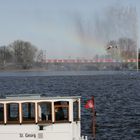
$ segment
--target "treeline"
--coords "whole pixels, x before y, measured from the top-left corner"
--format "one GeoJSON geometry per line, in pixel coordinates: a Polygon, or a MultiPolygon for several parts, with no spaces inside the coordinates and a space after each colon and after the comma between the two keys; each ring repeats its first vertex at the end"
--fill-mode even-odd
{"type": "Polygon", "coordinates": [[[38,50],[36,46],[35,46],[29,42],[20,40],[17,40],[7,46],[0,46],[0,68],[8,68],[9,66],[9,68],[13,67],[11,68],[25,69],[29,69],[33,67],[35,63],[41,63],[43,60],[43,52],[42,50],[38,50]]]}
{"type": "Polygon", "coordinates": [[[120,38],[117,40],[112,40],[107,43],[106,48],[108,48],[110,46],[113,48],[109,49],[105,49],[107,50],[107,54],[108,54],[114,59],[125,60],[132,59],[136,59],[137,57],[137,44],[136,40],[134,40],[130,38],[120,38]]]}

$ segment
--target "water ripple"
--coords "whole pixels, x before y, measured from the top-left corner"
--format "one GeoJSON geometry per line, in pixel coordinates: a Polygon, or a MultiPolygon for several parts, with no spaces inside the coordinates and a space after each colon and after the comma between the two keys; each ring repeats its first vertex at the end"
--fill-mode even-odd
{"type": "Polygon", "coordinates": [[[131,74],[127,73],[128,74],[102,75],[89,75],[71,76],[73,75],[65,76],[36,76],[18,77],[14,76],[10,77],[0,77],[0,95],[19,94],[23,93],[34,94],[44,94],[48,96],[54,96],[59,95],[61,96],[78,95],[82,96],[82,134],[87,136],[92,140],[92,130],[91,132],[92,124],[92,119],[91,111],[84,109],[84,105],[87,99],[89,99],[93,94],[95,97],[95,101],[97,113],[96,123],[97,121],[96,138],[98,140],[140,140],[140,92],[139,94],[140,88],[140,77],[139,73],[135,73],[131,74]]]}

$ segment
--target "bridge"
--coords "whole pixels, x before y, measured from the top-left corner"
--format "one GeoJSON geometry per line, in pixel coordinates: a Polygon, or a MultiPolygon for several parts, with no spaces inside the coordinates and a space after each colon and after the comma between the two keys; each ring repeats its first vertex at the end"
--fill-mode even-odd
{"type": "Polygon", "coordinates": [[[45,63],[53,63],[51,64],[55,63],[53,64],[59,63],[57,64],[66,63],[70,63],[74,64],[75,63],[80,63],[78,64],[85,63],[83,64],[88,63],[110,63],[108,62],[113,63],[117,63],[115,62],[120,63],[130,63],[134,62],[132,63],[139,62],[140,62],[140,60],[139,58],[137,62],[137,59],[125,59],[121,60],[113,59],[47,59],[42,61],[45,63]]]}
{"type": "Polygon", "coordinates": [[[43,67],[44,65],[47,69],[56,70],[115,70],[134,69],[139,66],[140,60],[139,58],[137,62],[137,59],[127,59],[123,60],[111,59],[46,59],[42,61],[41,62],[43,67]]]}

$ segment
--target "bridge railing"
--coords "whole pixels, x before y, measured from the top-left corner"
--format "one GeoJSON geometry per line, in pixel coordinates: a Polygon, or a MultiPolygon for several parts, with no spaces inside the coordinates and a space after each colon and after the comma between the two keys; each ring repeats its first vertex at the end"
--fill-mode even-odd
{"type": "Polygon", "coordinates": [[[45,63],[110,63],[108,62],[113,63],[117,63],[115,62],[122,63],[133,63],[140,62],[140,59],[136,60],[138,59],[125,59],[121,60],[111,59],[47,59],[42,61],[45,63]]]}

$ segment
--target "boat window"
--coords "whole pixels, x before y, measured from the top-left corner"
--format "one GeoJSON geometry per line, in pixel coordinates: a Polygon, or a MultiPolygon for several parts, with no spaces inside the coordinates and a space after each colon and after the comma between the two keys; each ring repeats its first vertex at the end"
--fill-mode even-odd
{"type": "Polygon", "coordinates": [[[22,103],[22,119],[23,123],[30,123],[35,122],[35,103],[22,103]]]}
{"type": "Polygon", "coordinates": [[[55,102],[54,105],[54,110],[55,112],[54,111],[55,117],[55,121],[68,121],[69,119],[69,102],[63,101],[57,101],[59,102],[55,102]]]}
{"type": "Polygon", "coordinates": [[[51,108],[51,102],[42,102],[38,103],[38,122],[43,122],[52,121],[52,117],[51,108]]]}
{"type": "Polygon", "coordinates": [[[10,123],[15,122],[13,123],[18,122],[19,122],[19,104],[17,103],[9,103],[5,106],[7,106],[7,122],[10,123]]]}
{"type": "Polygon", "coordinates": [[[73,102],[73,119],[74,121],[78,121],[79,119],[79,103],[80,102],[77,101],[73,102]]]}
{"type": "Polygon", "coordinates": [[[0,123],[4,123],[4,104],[0,104],[0,123]]]}

